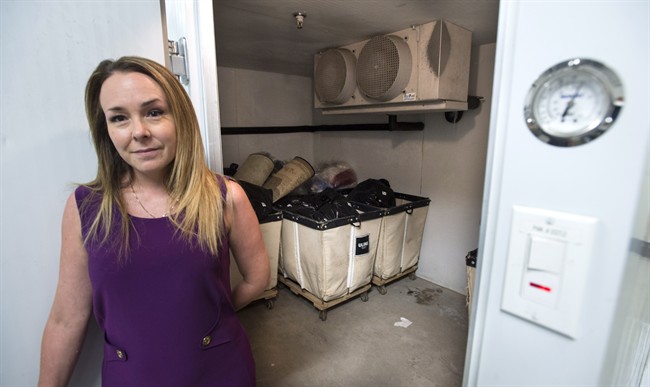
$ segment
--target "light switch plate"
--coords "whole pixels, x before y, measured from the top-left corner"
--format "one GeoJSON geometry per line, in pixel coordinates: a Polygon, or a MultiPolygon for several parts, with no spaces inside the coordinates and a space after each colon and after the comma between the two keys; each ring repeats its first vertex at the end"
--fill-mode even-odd
{"type": "Polygon", "coordinates": [[[513,212],[502,302],[502,310],[548,328],[572,338],[577,338],[579,333],[579,319],[598,223],[596,218],[574,214],[521,206],[513,206],[513,212]]]}
{"type": "Polygon", "coordinates": [[[566,256],[565,252],[566,248],[566,243],[563,241],[559,241],[549,238],[545,238],[537,236],[531,236],[529,243],[530,243],[530,248],[528,264],[528,270],[538,270],[558,274],[562,273],[564,260],[566,256]]]}

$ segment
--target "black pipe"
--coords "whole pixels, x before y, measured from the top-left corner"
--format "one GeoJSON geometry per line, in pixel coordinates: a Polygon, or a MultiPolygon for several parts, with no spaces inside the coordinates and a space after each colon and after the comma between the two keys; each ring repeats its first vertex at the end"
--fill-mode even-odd
{"type": "Polygon", "coordinates": [[[221,135],[261,134],[295,133],[304,132],[335,131],[418,131],[424,129],[424,123],[420,122],[397,122],[396,115],[389,115],[389,120],[388,124],[361,124],[339,125],[294,126],[249,127],[221,127],[221,135]]]}
{"type": "MultiPolygon", "coordinates": [[[[221,135],[262,134],[294,133],[307,132],[332,131],[419,131],[424,129],[424,123],[420,122],[397,122],[397,116],[388,114],[389,121],[388,124],[362,124],[340,125],[295,126],[250,127],[221,127],[221,135]]],[[[449,123],[457,123],[463,115],[463,111],[453,111],[451,112],[445,112],[445,117],[449,123]]],[[[468,96],[468,110],[472,110],[478,108],[483,100],[483,97],[472,96],[468,96]]]]}

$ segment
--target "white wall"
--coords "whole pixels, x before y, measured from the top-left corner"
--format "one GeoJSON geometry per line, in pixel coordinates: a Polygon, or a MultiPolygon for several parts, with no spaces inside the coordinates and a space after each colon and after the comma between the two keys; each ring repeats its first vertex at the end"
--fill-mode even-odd
{"type": "MultiPolygon", "coordinates": [[[[0,57],[0,130],[1,134],[0,149],[0,219],[0,386],[34,386],[38,376],[41,337],[54,294],[58,271],[61,217],[66,198],[73,189],[72,183],[88,181],[95,176],[96,162],[84,113],[83,96],[86,79],[101,59],[131,54],[146,56],[164,63],[164,49],[159,2],[155,0],[121,3],[110,1],[38,2],[0,2],[0,32],[2,53],[0,57]]],[[[100,335],[95,325],[91,325],[90,336],[72,385],[86,386],[98,384],[101,353],[100,335]]]]}
{"type": "MultiPolygon", "coordinates": [[[[241,164],[249,153],[266,150],[279,158],[288,159],[299,153],[316,165],[325,162],[340,160],[350,163],[357,173],[359,181],[369,178],[386,178],[396,191],[431,198],[418,272],[419,276],[460,293],[465,293],[466,283],[464,258],[467,252],[477,247],[490,107],[490,100],[495,44],[473,48],[469,93],[487,98],[479,109],[467,112],[458,124],[446,123],[442,113],[397,116],[399,122],[424,122],[425,130],[406,132],[371,131],[345,131],[287,134],[247,135],[226,135],[222,137],[224,164],[236,163],[241,164]]],[[[313,93],[311,78],[226,68],[219,68],[220,102],[222,126],[276,126],[375,123],[387,123],[388,119],[386,115],[323,115],[318,111],[313,111],[313,93]]]]}
{"type": "MultiPolygon", "coordinates": [[[[219,95],[219,107],[222,127],[304,126],[312,123],[311,111],[312,101],[310,78],[272,73],[221,67],[218,67],[219,95]]],[[[314,158],[312,133],[292,133],[294,134],[244,135],[228,135],[222,136],[223,163],[226,167],[233,163],[241,165],[249,154],[261,151],[269,152],[277,159],[288,160],[298,155],[311,162],[314,158]]]]}
{"type": "MultiPolygon", "coordinates": [[[[649,100],[650,6],[649,2],[521,2],[502,2],[499,18],[499,32],[489,158],[484,225],[478,276],[477,301],[472,309],[475,315],[471,322],[464,384],[470,385],[609,385],[601,376],[619,302],[629,302],[630,298],[620,298],[624,272],[650,142],[649,100]],[[585,298],[574,309],[580,310],[577,337],[569,338],[501,310],[504,273],[508,264],[508,245],[511,234],[512,207],[516,204],[598,218],[597,236],[588,263],[585,298]],[[577,57],[595,59],[609,65],[621,78],[625,92],[625,103],[614,125],[600,137],[586,144],[571,148],[554,147],[541,142],[530,133],[524,121],[523,104],[529,87],[549,66],[577,57]]],[[[562,283],[568,290],[574,283],[562,283]]]]}
{"type": "Polygon", "coordinates": [[[423,242],[421,262],[417,275],[464,294],[467,284],[465,258],[467,252],[478,247],[482,198],[482,189],[484,181],[490,113],[492,102],[492,84],[494,65],[495,43],[472,48],[469,94],[484,97],[484,101],[478,109],[466,112],[456,125],[448,124],[440,114],[427,115],[423,153],[423,168],[422,189],[423,195],[432,198],[423,242]]]}

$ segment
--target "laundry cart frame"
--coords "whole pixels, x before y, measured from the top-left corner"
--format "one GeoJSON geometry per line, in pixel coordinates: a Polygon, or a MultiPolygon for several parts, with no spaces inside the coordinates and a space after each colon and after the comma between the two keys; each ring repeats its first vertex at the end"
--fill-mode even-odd
{"type": "Polygon", "coordinates": [[[394,192],[396,205],[389,208],[383,208],[383,220],[381,228],[378,249],[373,272],[372,284],[376,286],[380,294],[385,295],[387,291],[385,285],[407,276],[413,281],[416,277],[416,273],[418,266],[423,235],[430,202],[429,198],[398,192],[394,192]]]}
{"type": "Polygon", "coordinates": [[[295,294],[303,297],[310,301],[319,312],[319,316],[322,321],[326,321],[328,309],[357,296],[364,302],[368,300],[367,292],[371,287],[372,276],[382,218],[382,211],[360,203],[349,203],[357,211],[357,215],[346,216],[327,221],[318,221],[283,209],[283,224],[282,228],[279,283],[283,284],[295,294]]]}

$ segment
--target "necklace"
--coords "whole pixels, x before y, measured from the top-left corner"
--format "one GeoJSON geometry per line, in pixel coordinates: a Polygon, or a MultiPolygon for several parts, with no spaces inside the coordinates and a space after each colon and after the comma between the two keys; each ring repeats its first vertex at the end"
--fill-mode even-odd
{"type": "MultiPolygon", "coordinates": [[[[147,210],[140,200],[139,199],[136,193],[132,184],[130,184],[131,189],[135,199],[144,211],[152,218],[157,218],[157,217],[147,210]]],[[[163,217],[167,217],[173,212],[175,205],[178,201],[175,202],[175,203],[171,205],[170,209],[161,216],[163,217]]]]}

